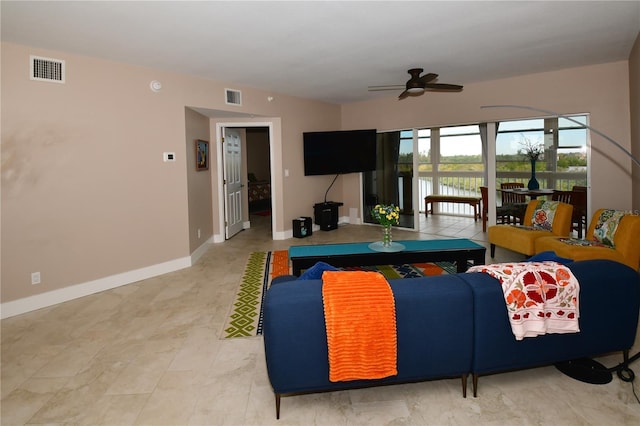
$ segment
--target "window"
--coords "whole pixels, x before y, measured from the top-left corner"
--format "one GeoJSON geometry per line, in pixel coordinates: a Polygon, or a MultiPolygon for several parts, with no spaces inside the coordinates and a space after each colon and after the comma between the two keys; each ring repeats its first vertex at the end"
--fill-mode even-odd
{"type": "Polygon", "coordinates": [[[525,139],[535,144],[543,143],[544,139],[544,119],[532,119],[530,120],[522,120],[502,122],[499,123],[498,132],[496,140],[496,169],[498,172],[503,171],[526,171],[530,170],[530,166],[521,153],[525,139]]]}
{"type": "Polygon", "coordinates": [[[439,159],[438,170],[443,171],[483,171],[482,146],[479,129],[479,125],[468,125],[466,126],[445,127],[440,128],[439,159]]]}
{"type": "MultiPolygon", "coordinates": [[[[485,161],[479,123],[467,125],[398,130],[379,133],[377,146],[378,166],[376,171],[363,173],[364,222],[373,222],[369,212],[376,203],[393,203],[401,207],[401,227],[414,228],[414,214],[423,212],[424,205],[422,201],[426,195],[435,194],[480,196],[479,186],[485,185],[485,161]],[[415,145],[417,156],[417,171],[413,168],[415,145]],[[416,198],[419,205],[412,203],[416,198]]],[[[531,177],[531,164],[522,153],[525,142],[544,145],[544,153],[536,165],[536,175],[541,187],[567,190],[576,185],[585,186],[587,177],[587,130],[584,126],[588,120],[587,115],[575,115],[568,119],[555,117],[514,120],[497,123],[496,150],[496,176],[498,185],[504,181],[528,183],[531,177]]],[[[473,211],[469,205],[443,203],[433,207],[440,213],[473,216],[473,211]]]]}
{"type": "Polygon", "coordinates": [[[431,159],[431,129],[418,129],[418,154],[419,172],[431,172],[433,169],[431,159]]]}
{"type": "MultiPolygon", "coordinates": [[[[587,162],[586,151],[587,129],[579,124],[561,117],[558,121],[558,134],[556,170],[569,172],[573,171],[586,173],[587,162]]],[[[576,117],[569,117],[574,120],[586,125],[586,116],[578,116],[576,117]]]]}
{"type": "MultiPolygon", "coordinates": [[[[458,126],[438,127],[418,130],[419,176],[418,198],[422,200],[426,195],[435,194],[442,194],[468,196],[479,196],[479,186],[483,185],[484,165],[482,154],[482,143],[480,135],[479,125],[462,125],[458,126]]],[[[458,204],[441,204],[434,207],[440,213],[473,215],[473,211],[470,206],[458,204]]]]}
{"type": "Polygon", "coordinates": [[[400,144],[399,148],[398,169],[399,173],[411,173],[413,169],[413,132],[410,130],[404,130],[400,132],[400,144]]]}
{"type": "Polygon", "coordinates": [[[543,187],[565,190],[569,190],[575,185],[586,185],[587,173],[587,152],[586,148],[587,130],[584,126],[587,122],[587,115],[578,115],[565,118],[541,118],[500,122],[496,142],[496,166],[498,182],[507,180],[527,183],[531,168],[530,162],[525,158],[522,152],[525,141],[535,144],[544,144],[544,153],[541,158],[536,164],[537,177],[543,187]]]}

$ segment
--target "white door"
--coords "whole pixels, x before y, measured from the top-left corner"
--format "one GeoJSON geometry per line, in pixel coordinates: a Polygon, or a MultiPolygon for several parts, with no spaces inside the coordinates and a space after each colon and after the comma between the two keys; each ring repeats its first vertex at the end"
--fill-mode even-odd
{"type": "Polygon", "coordinates": [[[242,213],[243,187],[241,179],[242,174],[241,149],[241,139],[239,130],[224,128],[223,150],[224,156],[224,183],[225,205],[225,238],[229,239],[243,229],[242,220],[242,213]]]}

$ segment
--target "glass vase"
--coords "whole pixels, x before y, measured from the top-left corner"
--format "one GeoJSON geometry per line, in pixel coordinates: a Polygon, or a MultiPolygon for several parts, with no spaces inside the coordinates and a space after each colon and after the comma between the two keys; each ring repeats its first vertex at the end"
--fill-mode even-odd
{"type": "Polygon", "coordinates": [[[527,188],[530,190],[535,190],[539,189],[539,183],[536,178],[535,171],[536,173],[536,160],[531,160],[531,178],[528,183],[527,188]]]}
{"type": "Polygon", "coordinates": [[[382,242],[382,246],[385,247],[391,247],[392,243],[392,225],[383,225],[382,228],[383,233],[382,242]]]}

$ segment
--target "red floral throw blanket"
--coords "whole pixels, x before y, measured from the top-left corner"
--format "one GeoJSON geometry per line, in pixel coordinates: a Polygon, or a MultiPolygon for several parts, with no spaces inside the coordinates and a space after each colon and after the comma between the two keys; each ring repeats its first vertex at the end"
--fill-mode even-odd
{"type": "Polygon", "coordinates": [[[481,272],[489,274],[500,281],[503,291],[510,322],[516,340],[521,340],[526,337],[533,337],[549,333],[570,333],[579,332],[579,309],[578,305],[579,297],[579,283],[569,268],[557,262],[547,261],[539,262],[506,263],[486,265],[480,265],[469,268],[467,272],[481,272]]]}

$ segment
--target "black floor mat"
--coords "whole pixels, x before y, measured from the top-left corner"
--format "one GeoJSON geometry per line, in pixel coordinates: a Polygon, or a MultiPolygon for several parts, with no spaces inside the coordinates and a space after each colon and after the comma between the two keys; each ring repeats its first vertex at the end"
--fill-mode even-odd
{"type": "Polygon", "coordinates": [[[605,366],[594,360],[587,358],[582,358],[580,359],[572,360],[555,364],[557,369],[566,375],[582,382],[593,384],[606,384],[612,381],[612,373],[608,371],[605,366]]]}

